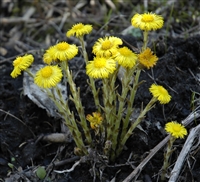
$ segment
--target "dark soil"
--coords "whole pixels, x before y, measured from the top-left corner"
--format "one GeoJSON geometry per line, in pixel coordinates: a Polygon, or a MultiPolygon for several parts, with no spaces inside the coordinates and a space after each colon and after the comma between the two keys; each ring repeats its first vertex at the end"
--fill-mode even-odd
{"type": "MultiPolygon", "coordinates": [[[[149,70],[142,73],[141,80],[147,81],[139,88],[136,100],[136,106],[140,107],[141,101],[145,104],[149,101],[151,97],[148,91],[149,86],[155,81],[169,90],[170,95],[172,95],[172,100],[168,105],[162,106],[158,104],[149,112],[142,125],[146,133],[137,130],[127,143],[127,150],[123,151],[122,155],[117,159],[116,164],[125,164],[130,154],[133,154],[131,161],[134,161],[134,166],[140,163],[146,153],[162,140],[164,136],[158,128],[159,123],[162,127],[168,121],[175,120],[180,121],[189,115],[192,111],[192,92],[200,93],[199,81],[198,79],[200,60],[200,36],[196,36],[185,40],[181,39],[173,40],[169,40],[168,50],[165,54],[161,55],[159,60],[153,71],[149,70]]],[[[8,167],[8,163],[14,164],[13,174],[21,167],[20,178],[24,179],[25,171],[32,171],[34,166],[41,165],[48,166],[57,153],[57,159],[62,160],[74,157],[73,150],[74,143],[60,144],[48,144],[37,139],[42,135],[60,131],[59,122],[47,115],[45,110],[39,108],[33,103],[27,97],[23,96],[22,83],[22,77],[13,80],[10,76],[12,69],[11,62],[5,62],[1,64],[1,82],[0,89],[1,105],[0,139],[1,139],[0,162],[1,167],[0,172],[1,176],[6,176],[11,169],[8,167]],[[13,163],[12,158],[16,159],[13,163]]],[[[54,177],[57,181],[61,178],[67,181],[92,181],[92,175],[88,172],[91,168],[91,165],[86,163],[79,166],[71,173],[54,177]]],[[[148,164],[142,172],[141,178],[149,176],[153,181],[157,179],[157,175],[162,166],[163,151],[160,151],[148,164]]],[[[116,168],[114,163],[109,165],[103,172],[103,177],[109,181],[115,176],[117,171],[120,170],[117,179],[119,181],[123,179],[133,170],[131,166],[127,164],[116,168]]],[[[199,176],[194,175],[198,174],[200,161],[199,152],[195,155],[196,164],[191,171],[185,169],[184,177],[190,175],[197,180],[199,176]]],[[[83,82],[88,78],[82,76],[82,80],[76,80],[77,85],[82,88],[82,93],[86,92],[82,86],[83,82]]],[[[91,100],[91,96],[87,99],[85,95],[86,103],[86,112],[90,111],[92,107],[88,101],[91,100]]],[[[178,152],[181,148],[181,144],[185,141],[177,141],[177,149],[174,155],[178,155],[178,152]]],[[[62,166],[56,169],[66,169],[71,167],[74,161],[66,165],[62,166]]]]}
{"type": "MultiPolygon", "coordinates": [[[[73,165],[81,157],[75,156],[73,150],[75,145],[73,141],[58,144],[46,142],[41,139],[44,135],[51,133],[59,133],[61,130],[60,124],[61,120],[48,116],[45,110],[40,108],[23,94],[22,75],[16,79],[12,79],[10,75],[13,68],[12,62],[19,53],[15,48],[15,45],[7,43],[8,38],[2,39],[1,45],[8,53],[4,56],[1,50],[0,61],[0,162],[0,179],[10,181],[40,181],[35,174],[35,170],[37,166],[45,166],[48,174],[46,181],[66,182],[75,182],[79,181],[86,182],[94,181],[94,174],[96,174],[96,181],[109,181],[116,177],[116,181],[123,181],[144,158],[154,146],[155,147],[166,135],[163,129],[166,122],[172,121],[176,121],[180,122],[184,119],[195,109],[197,102],[192,102],[199,99],[200,87],[200,35],[195,35],[188,38],[168,38],[164,41],[157,39],[155,52],[160,57],[157,65],[151,70],[146,70],[142,72],[140,79],[145,81],[138,90],[135,105],[139,109],[142,103],[146,105],[151,98],[148,88],[151,84],[155,82],[165,87],[169,92],[172,97],[171,103],[163,106],[158,104],[149,112],[141,125],[144,131],[137,129],[128,141],[124,150],[115,163],[87,161],[80,164],[72,172],[60,174],[54,172],[53,170],[61,170],[70,169],[73,165]],[[54,166],[54,162],[62,161],[69,160],[62,164],[54,166]],[[13,167],[9,167],[11,163],[13,167]]],[[[188,156],[187,162],[181,172],[179,181],[195,182],[199,182],[200,176],[200,149],[188,156]]],[[[144,182],[157,181],[163,162],[163,154],[164,148],[155,155],[145,167],[138,178],[144,182]]],[[[81,70],[76,79],[76,83],[81,89],[81,93],[86,114],[94,110],[93,102],[91,99],[91,95],[87,90],[88,88],[86,84],[87,76],[81,70]]],[[[175,162],[184,143],[184,140],[177,140],[175,143],[176,149],[172,157],[170,170],[175,162]]],[[[135,41],[141,41],[136,38],[127,36],[122,38],[132,45],[137,46],[135,41]]],[[[200,121],[196,120],[193,124],[188,127],[188,131],[200,121]]],[[[79,70],[73,67],[74,73],[79,70]]],[[[34,54],[37,59],[40,55],[34,54]]],[[[7,31],[8,26],[3,31],[7,31]]]]}

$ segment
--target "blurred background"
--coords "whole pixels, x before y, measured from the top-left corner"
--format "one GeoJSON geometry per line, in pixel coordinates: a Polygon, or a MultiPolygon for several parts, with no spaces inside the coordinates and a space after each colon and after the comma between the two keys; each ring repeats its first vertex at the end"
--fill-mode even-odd
{"type": "Polygon", "coordinates": [[[1,48],[0,53],[0,59],[8,58],[14,54],[23,53],[27,51],[44,49],[53,44],[59,41],[67,40],[70,41],[65,35],[66,31],[71,28],[72,25],[79,22],[92,24],[94,29],[93,32],[93,36],[101,36],[117,34],[130,34],[137,38],[141,38],[141,33],[139,29],[134,29],[131,25],[131,18],[136,13],[152,12],[162,15],[165,21],[164,28],[158,32],[163,36],[177,38],[177,37],[186,38],[200,33],[200,1],[193,0],[189,1],[185,0],[143,0],[145,1],[137,0],[77,0],[1,0],[0,14],[0,44],[1,48]],[[9,52],[10,48],[12,51],[11,55],[9,52]]]}

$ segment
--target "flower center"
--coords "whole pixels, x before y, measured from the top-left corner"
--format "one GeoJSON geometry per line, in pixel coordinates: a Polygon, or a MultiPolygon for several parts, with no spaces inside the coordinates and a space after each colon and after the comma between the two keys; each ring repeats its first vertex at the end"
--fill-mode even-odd
{"type": "Polygon", "coordinates": [[[152,54],[150,49],[148,47],[146,50],[139,54],[139,59],[144,62],[150,62],[148,61],[152,58],[152,54]]]}
{"type": "Polygon", "coordinates": [[[68,49],[69,48],[69,44],[65,42],[62,42],[57,44],[57,48],[59,51],[63,51],[68,49]]]}
{"type": "Polygon", "coordinates": [[[128,57],[131,53],[131,51],[125,47],[124,47],[120,49],[119,50],[120,54],[126,57],[128,57]]]}
{"type": "Polygon", "coordinates": [[[100,68],[105,67],[106,63],[106,59],[102,58],[100,59],[98,59],[94,60],[94,67],[96,68],[100,68]]]}
{"type": "Polygon", "coordinates": [[[148,14],[144,14],[141,20],[144,22],[152,22],[154,19],[152,15],[148,14]]]}
{"type": "Polygon", "coordinates": [[[165,89],[163,87],[159,87],[159,91],[162,95],[166,95],[167,94],[165,89]]]}
{"type": "Polygon", "coordinates": [[[51,67],[46,67],[41,70],[42,77],[47,78],[49,78],[52,74],[53,72],[51,67]]]}
{"type": "Polygon", "coordinates": [[[148,57],[149,58],[147,55],[144,54],[139,56],[139,60],[143,63],[148,63],[149,61],[148,57]]]}
{"type": "Polygon", "coordinates": [[[112,43],[108,40],[105,40],[102,44],[102,48],[103,50],[107,50],[111,48],[112,47],[112,43]]]}
{"type": "Polygon", "coordinates": [[[173,125],[173,129],[175,132],[179,132],[180,131],[180,127],[175,125],[174,127],[173,125]]]}
{"type": "Polygon", "coordinates": [[[22,57],[18,57],[13,63],[13,66],[17,66],[21,64],[20,63],[22,62],[22,57]]]}
{"type": "Polygon", "coordinates": [[[73,26],[73,30],[79,30],[83,28],[85,26],[81,23],[78,24],[73,26]]]}

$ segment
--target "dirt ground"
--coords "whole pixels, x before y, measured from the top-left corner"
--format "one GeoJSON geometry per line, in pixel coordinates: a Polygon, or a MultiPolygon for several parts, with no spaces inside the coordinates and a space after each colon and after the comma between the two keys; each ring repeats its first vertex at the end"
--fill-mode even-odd
{"type": "MultiPolygon", "coordinates": [[[[190,21],[182,23],[172,23],[170,27],[169,35],[165,36],[166,32],[158,32],[158,35],[153,34],[150,35],[153,42],[150,46],[155,50],[159,60],[156,66],[151,70],[146,70],[142,72],[140,79],[145,81],[138,90],[136,97],[135,107],[140,108],[142,103],[147,104],[151,97],[148,91],[149,86],[155,82],[165,87],[169,92],[172,97],[171,102],[164,106],[157,104],[147,115],[141,125],[142,129],[136,129],[134,133],[127,142],[126,147],[120,156],[114,163],[107,163],[104,161],[86,161],[81,163],[72,171],[59,174],[53,170],[62,170],[69,169],[81,158],[73,153],[74,144],[73,139],[65,143],[52,143],[43,140],[43,136],[52,133],[57,133],[61,132],[61,120],[53,118],[46,113],[46,110],[40,108],[27,97],[23,95],[23,75],[13,80],[10,75],[13,68],[12,63],[16,56],[31,50],[39,63],[44,49],[57,40],[76,41],[72,39],[67,40],[64,34],[67,30],[65,26],[58,30],[55,24],[63,20],[59,19],[66,4],[62,1],[58,1],[54,4],[57,9],[49,9],[54,12],[48,19],[52,19],[51,24],[47,19],[46,15],[42,8],[37,3],[30,6],[36,8],[36,13],[27,19],[15,19],[15,22],[8,22],[14,17],[21,17],[26,13],[18,11],[15,16],[11,16],[14,10],[10,12],[9,8],[9,4],[3,4],[1,17],[2,19],[0,47],[0,161],[0,180],[9,182],[14,181],[40,181],[73,182],[108,181],[115,180],[116,182],[123,181],[148,154],[166,135],[163,128],[166,122],[173,121],[181,122],[199,105],[200,83],[200,29],[194,29],[183,32],[183,28],[187,27],[190,21]],[[41,180],[36,176],[35,172],[38,166],[45,166],[47,173],[45,180],[41,180]],[[48,31],[48,36],[44,33],[48,31]]],[[[200,147],[198,146],[196,150],[191,152],[187,159],[179,177],[179,181],[196,182],[200,182],[200,147]]],[[[162,148],[147,164],[141,172],[137,179],[145,182],[158,181],[159,173],[163,163],[163,154],[164,148],[162,148]]],[[[80,64],[72,62],[69,64],[75,73],[79,72],[76,78],[76,85],[80,87],[85,113],[91,113],[94,109],[91,93],[87,93],[87,77],[83,71],[80,71],[80,64]]],[[[101,33],[109,32],[109,34],[121,37],[127,42],[136,48],[141,41],[141,37],[129,35],[124,35],[120,34],[126,25],[116,32],[112,32],[113,24],[119,22],[109,22],[107,28],[101,33]]],[[[173,154],[169,170],[171,170],[181,150],[185,140],[176,140],[175,145],[176,149],[173,154]]],[[[88,36],[88,45],[87,50],[90,51],[94,41],[101,36],[97,35],[100,28],[97,22],[95,25],[96,32],[92,36],[88,36]]],[[[193,127],[199,124],[199,118],[187,127],[188,131],[193,127]]],[[[91,16],[92,12],[84,6],[80,10],[91,16]]],[[[93,23],[93,20],[89,21],[85,19],[83,15],[79,17],[77,10],[78,21],[84,20],[88,23],[93,23]]],[[[192,27],[198,27],[199,21],[194,21],[192,27]]],[[[112,7],[107,6],[107,10],[112,7]]],[[[121,8],[125,12],[126,8],[121,8]]],[[[19,4],[13,6],[19,7],[19,4]]],[[[84,69],[84,63],[81,68],[84,69]]],[[[71,24],[74,22],[66,22],[71,24]]],[[[165,16],[168,14],[164,12],[165,16]]]]}

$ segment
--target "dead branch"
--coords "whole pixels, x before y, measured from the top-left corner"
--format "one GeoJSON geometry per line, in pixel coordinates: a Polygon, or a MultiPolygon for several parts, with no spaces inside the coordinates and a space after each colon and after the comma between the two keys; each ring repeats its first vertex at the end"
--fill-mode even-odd
{"type": "Polygon", "coordinates": [[[74,163],[74,164],[70,169],[62,170],[63,171],[55,170],[53,171],[60,174],[64,173],[69,172],[75,171],[74,170],[76,167],[77,166],[83,162],[85,162],[86,158],[85,160],[85,156],[84,156],[80,158],[81,159],[74,163]]]}
{"type": "Polygon", "coordinates": [[[171,172],[171,176],[168,182],[173,182],[177,181],[177,179],[179,175],[181,169],[184,163],[186,157],[191,150],[193,150],[198,147],[200,140],[200,124],[194,128],[192,128],[188,137],[182,149],[180,154],[179,155],[174,167],[172,171],[171,172]],[[196,146],[192,147],[194,143],[194,139],[197,138],[198,136],[198,144],[196,146]]]}
{"type": "MultiPolygon", "coordinates": [[[[157,146],[153,148],[147,157],[137,166],[134,170],[123,182],[129,182],[134,178],[135,181],[139,175],[144,167],[155,154],[167,143],[170,137],[169,135],[163,139],[157,146]]],[[[195,111],[190,114],[187,118],[182,121],[182,124],[186,126],[190,124],[191,122],[200,117],[200,112],[199,108],[196,109],[199,109],[195,111]]]]}
{"type": "Polygon", "coordinates": [[[74,156],[74,157],[60,161],[56,162],[54,162],[48,166],[47,170],[48,170],[53,167],[57,167],[68,164],[69,163],[71,163],[75,161],[80,159],[80,157],[78,156],[74,156]]]}
{"type": "Polygon", "coordinates": [[[137,166],[134,170],[123,182],[130,182],[134,177],[135,179],[135,181],[144,167],[155,154],[167,143],[170,137],[170,135],[168,135],[168,136],[164,138],[165,139],[161,141],[157,146],[153,148],[147,157],[137,166]]]}
{"type": "Polygon", "coordinates": [[[10,23],[14,24],[13,23],[15,24],[27,22],[31,23],[35,23],[36,21],[37,20],[33,18],[29,18],[34,14],[35,10],[35,9],[36,8],[32,7],[28,9],[26,13],[25,13],[23,17],[19,17],[5,18],[1,18],[0,20],[0,24],[12,24],[10,23]]]}

